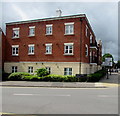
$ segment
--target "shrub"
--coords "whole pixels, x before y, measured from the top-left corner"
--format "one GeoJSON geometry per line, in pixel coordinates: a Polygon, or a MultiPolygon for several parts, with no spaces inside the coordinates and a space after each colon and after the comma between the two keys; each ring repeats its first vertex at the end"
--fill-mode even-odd
{"type": "Polygon", "coordinates": [[[76,80],[75,76],[69,76],[71,75],[63,77],[66,79],[63,81],[71,82],[75,82],[76,80]]]}
{"type": "Polygon", "coordinates": [[[88,77],[87,78],[87,74],[79,74],[77,75],[76,76],[76,80],[74,81],[79,82],[86,82],[88,77]]]}
{"type": "Polygon", "coordinates": [[[7,81],[8,80],[8,76],[12,73],[7,73],[3,71],[2,74],[2,81],[7,81]]]}
{"type": "Polygon", "coordinates": [[[48,75],[43,77],[43,81],[47,81],[58,82],[74,82],[75,81],[75,77],[73,76],[65,76],[59,75],[55,75],[51,74],[53,75],[48,75]]]}
{"type": "Polygon", "coordinates": [[[38,77],[37,75],[32,75],[28,76],[24,76],[22,79],[22,80],[27,81],[40,81],[38,80],[42,77],[38,77]]]}
{"type": "Polygon", "coordinates": [[[25,76],[31,76],[31,74],[24,72],[15,72],[17,73],[13,73],[9,75],[8,80],[18,81],[19,80],[23,80],[25,76]]]}
{"type": "Polygon", "coordinates": [[[36,72],[38,77],[42,77],[48,75],[49,74],[47,70],[48,69],[42,68],[39,69],[38,68],[36,72]]]}
{"type": "Polygon", "coordinates": [[[86,81],[91,82],[97,82],[106,75],[106,70],[102,70],[104,69],[100,70],[96,72],[93,74],[88,75],[88,80],[86,81]]]}

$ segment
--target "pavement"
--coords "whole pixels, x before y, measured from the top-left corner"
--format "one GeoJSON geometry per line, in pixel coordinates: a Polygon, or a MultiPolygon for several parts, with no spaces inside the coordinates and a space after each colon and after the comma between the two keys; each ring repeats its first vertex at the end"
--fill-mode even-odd
{"type": "Polygon", "coordinates": [[[111,73],[113,74],[109,75],[109,79],[108,79],[105,77],[98,82],[93,83],[87,82],[37,82],[31,81],[33,82],[29,81],[8,81],[0,82],[0,86],[9,86],[13,87],[11,86],[20,87],[49,87],[64,88],[100,88],[113,87],[117,87],[119,86],[118,82],[119,74],[117,73],[111,73]]]}

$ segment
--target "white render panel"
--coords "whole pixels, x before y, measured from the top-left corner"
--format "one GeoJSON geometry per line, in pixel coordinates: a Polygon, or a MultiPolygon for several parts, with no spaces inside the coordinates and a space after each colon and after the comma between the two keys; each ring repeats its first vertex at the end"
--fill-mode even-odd
{"type": "MultiPolygon", "coordinates": [[[[18,72],[28,72],[28,66],[32,66],[34,69],[34,74],[36,70],[40,68],[44,68],[49,67],[51,68],[51,74],[64,75],[64,68],[72,68],[72,75],[74,75],[79,74],[80,68],[80,62],[5,62],[4,64],[4,68],[5,72],[10,73],[11,73],[12,69],[11,71],[12,68],[10,67],[14,66],[18,66],[18,72]]],[[[95,64],[81,63],[81,74],[88,74],[96,72],[96,71],[101,69],[101,66],[98,66],[95,64]]]]}

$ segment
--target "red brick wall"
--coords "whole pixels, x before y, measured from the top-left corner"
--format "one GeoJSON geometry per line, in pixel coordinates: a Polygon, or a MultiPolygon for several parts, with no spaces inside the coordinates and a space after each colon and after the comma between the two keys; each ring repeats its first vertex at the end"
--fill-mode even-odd
{"type": "Polygon", "coordinates": [[[28,61],[45,62],[43,61],[54,62],[84,62],[89,63],[89,53],[87,58],[85,55],[85,44],[87,44],[89,49],[90,43],[89,36],[87,39],[85,35],[86,20],[83,20],[81,25],[80,18],[75,18],[73,19],[66,19],[50,21],[45,21],[33,23],[20,24],[14,25],[7,25],[6,29],[7,34],[6,53],[7,54],[5,59],[9,62],[28,61]],[[72,56],[64,56],[64,43],[74,43],[74,55],[72,56]],[[65,28],[64,23],[65,23],[69,22],[74,22],[74,35],[64,35],[65,31],[65,28]],[[16,27],[20,27],[20,38],[16,39],[12,39],[12,29],[16,27]],[[52,55],[45,55],[45,44],[48,43],[52,43],[53,45],[52,51],[52,55]],[[19,45],[19,56],[12,56],[11,45],[19,45]],[[46,24],[53,24],[53,33],[54,34],[45,36],[46,32],[46,24]],[[31,44],[35,44],[35,55],[28,55],[28,45],[31,44]],[[28,37],[29,26],[35,26],[35,37],[28,37]],[[82,46],[81,52],[80,50],[80,46],[82,46]],[[80,55],[82,55],[81,59],[80,61],[80,55]],[[80,41],[82,38],[82,44],[80,41]],[[82,30],[82,35],[81,32],[81,28],[82,30]]]}

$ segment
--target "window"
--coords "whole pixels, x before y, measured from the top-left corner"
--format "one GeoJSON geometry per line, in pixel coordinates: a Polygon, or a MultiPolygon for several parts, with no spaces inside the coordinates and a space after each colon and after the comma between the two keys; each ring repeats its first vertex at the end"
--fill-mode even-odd
{"type": "Polygon", "coordinates": [[[52,26],[54,25],[50,24],[52,25],[46,25],[46,35],[52,35],[52,26]]]}
{"type": "Polygon", "coordinates": [[[29,55],[33,55],[34,53],[34,44],[30,44],[32,45],[28,45],[28,53],[29,55]]]}
{"type": "Polygon", "coordinates": [[[72,68],[64,68],[64,75],[72,75],[72,68]]]}
{"type": "Polygon", "coordinates": [[[28,73],[32,74],[33,72],[33,68],[34,67],[30,66],[28,68],[28,73]]]}
{"type": "Polygon", "coordinates": [[[89,35],[89,32],[87,24],[86,26],[86,37],[90,36],[89,35]]]}
{"type": "Polygon", "coordinates": [[[29,36],[34,36],[35,34],[35,26],[30,26],[29,29],[29,36]]]}
{"type": "Polygon", "coordinates": [[[12,66],[12,73],[18,72],[17,71],[17,66],[12,66]]]}
{"type": "Polygon", "coordinates": [[[92,34],[90,32],[90,43],[92,43],[92,34]]]}
{"type": "Polygon", "coordinates": [[[92,63],[92,52],[90,52],[90,63],[92,63]]]}
{"type": "Polygon", "coordinates": [[[86,43],[85,48],[85,55],[88,56],[88,45],[86,43]]]}
{"type": "Polygon", "coordinates": [[[72,23],[65,23],[65,34],[74,34],[74,22],[72,23]]]}
{"type": "Polygon", "coordinates": [[[19,28],[13,28],[13,38],[19,38],[19,28]]]}
{"type": "Polygon", "coordinates": [[[67,55],[73,55],[73,43],[64,43],[64,54],[67,55]]]}
{"type": "Polygon", "coordinates": [[[46,46],[46,54],[52,54],[52,44],[45,44],[46,46]]]}
{"type": "Polygon", "coordinates": [[[19,49],[19,45],[12,45],[12,55],[14,56],[18,56],[19,49]]]}
{"type": "Polygon", "coordinates": [[[50,75],[51,72],[51,68],[50,67],[46,67],[47,70],[50,75]]]}

